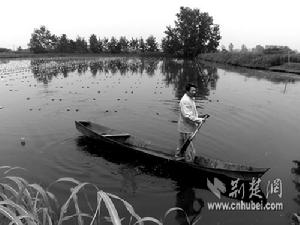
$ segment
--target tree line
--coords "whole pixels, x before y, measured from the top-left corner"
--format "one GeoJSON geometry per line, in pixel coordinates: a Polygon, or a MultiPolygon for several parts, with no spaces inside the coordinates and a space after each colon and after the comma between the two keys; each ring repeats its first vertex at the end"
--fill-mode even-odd
{"type": "Polygon", "coordinates": [[[111,53],[134,52],[158,52],[158,44],[155,37],[151,35],[145,40],[142,37],[138,39],[136,38],[132,38],[129,40],[124,36],[122,36],[118,39],[114,36],[109,39],[107,38],[99,39],[94,33],[89,37],[88,41],[83,38],[78,36],[75,40],[68,38],[66,34],[62,34],[61,36],[57,36],[51,33],[45,26],[41,26],[32,33],[30,41],[28,45],[31,52],[36,53],[47,53],[51,52],[64,53],[100,53],[104,52],[111,53]]]}
{"type": "Polygon", "coordinates": [[[240,49],[235,49],[233,44],[231,42],[228,46],[228,50],[223,44],[221,47],[221,52],[240,53],[248,53],[267,54],[294,54],[298,51],[290,49],[288,46],[266,45],[264,48],[262,45],[256,45],[254,48],[250,49],[250,48],[248,49],[245,44],[242,44],[240,49]]]}
{"type": "Polygon", "coordinates": [[[94,34],[90,35],[88,41],[83,38],[78,36],[75,40],[69,39],[65,33],[60,36],[53,34],[44,26],[34,30],[28,45],[31,52],[36,53],[46,53],[50,52],[65,53],[100,53],[104,52],[109,53],[121,53],[136,52],[140,53],[147,52],[157,52],[160,48],[162,52],[173,55],[177,57],[194,57],[201,53],[213,52],[217,51],[221,37],[219,30],[219,25],[213,24],[213,19],[207,12],[202,12],[198,9],[192,9],[188,7],[180,7],[180,12],[176,14],[175,27],[167,26],[166,28],[165,35],[160,44],[157,42],[155,37],[151,34],[147,39],[139,38],[132,38],[129,40],[124,36],[122,36],[118,39],[115,37],[101,39],[94,34]]]}

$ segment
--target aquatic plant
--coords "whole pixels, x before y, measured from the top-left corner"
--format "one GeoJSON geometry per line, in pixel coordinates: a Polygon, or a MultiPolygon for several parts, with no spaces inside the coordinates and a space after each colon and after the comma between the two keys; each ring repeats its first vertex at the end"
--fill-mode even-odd
{"type": "Polygon", "coordinates": [[[185,216],[188,224],[195,224],[199,221],[200,217],[191,222],[186,214],[181,208],[175,207],[168,210],[165,214],[163,219],[159,220],[152,217],[140,217],[135,211],[131,204],[119,197],[113,194],[105,192],[93,184],[85,182],[80,182],[73,178],[64,177],[57,180],[45,188],[36,183],[30,183],[22,177],[8,175],[12,170],[23,169],[18,167],[1,166],[0,171],[4,171],[0,179],[0,225],[5,224],[28,225],[61,225],[68,221],[77,222],[78,225],[88,224],[93,225],[99,224],[104,221],[108,221],[115,225],[121,225],[124,217],[121,218],[117,210],[117,206],[121,203],[129,214],[128,222],[130,225],[143,224],[146,222],[151,222],[156,224],[163,225],[165,219],[172,211],[181,211],[185,216]],[[70,188],[71,193],[64,204],[60,205],[56,197],[49,189],[54,185],[62,182],[70,183],[74,186],[70,188]],[[93,204],[89,201],[85,190],[87,187],[94,188],[96,202],[94,209],[92,206],[93,204]],[[81,209],[82,201],[78,198],[82,196],[91,212],[85,212],[81,209]],[[105,206],[106,210],[102,210],[105,206]]]}

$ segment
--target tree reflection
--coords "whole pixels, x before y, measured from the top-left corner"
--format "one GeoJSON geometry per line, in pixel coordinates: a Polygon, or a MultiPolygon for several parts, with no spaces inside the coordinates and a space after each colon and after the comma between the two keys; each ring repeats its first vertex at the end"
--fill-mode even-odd
{"type": "Polygon", "coordinates": [[[35,59],[31,60],[31,70],[36,80],[43,83],[48,84],[52,79],[60,74],[62,74],[64,78],[67,78],[70,72],[77,72],[80,76],[88,71],[95,77],[99,73],[111,73],[112,75],[117,74],[126,75],[130,73],[133,74],[146,74],[149,76],[153,76],[158,67],[159,59],[155,58],[132,58],[126,57],[124,58],[102,58],[80,59],[73,60],[71,59],[63,59],[59,58],[55,59],[35,59]]]}
{"type": "Polygon", "coordinates": [[[210,66],[206,64],[196,64],[195,62],[186,60],[173,60],[167,59],[163,61],[161,68],[162,73],[165,77],[165,81],[167,85],[173,85],[175,90],[175,96],[180,99],[185,92],[185,84],[190,83],[196,84],[198,88],[198,92],[195,98],[204,98],[210,94],[210,90],[216,89],[216,85],[218,78],[217,72],[217,68],[210,66]]]}
{"type": "Polygon", "coordinates": [[[10,60],[6,59],[0,59],[0,64],[8,64],[10,60]]]}
{"type": "Polygon", "coordinates": [[[183,210],[185,212],[179,211],[177,211],[175,218],[180,225],[187,225],[196,223],[196,221],[200,218],[201,212],[204,206],[204,202],[201,198],[196,195],[195,189],[184,185],[180,185],[182,186],[179,186],[178,191],[176,195],[176,201],[175,205],[183,210]],[[188,217],[190,223],[188,222],[186,217],[188,217]]]}
{"type": "Polygon", "coordinates": [[[293,75],[286,73],[269,71],[267,70],[251,69],[243,67],[238,67],[229,65],[212,63],[205,62],[205,64],[210,64],[208,65],[216,66],[227,71],[234,72],[238,73],[246,77],[253,78],[251,77],[258,79],[256,80],[261,80],[261,79],[270,81],[276,84],[282,83],[286,84],[287,83],[294,83],[300,79],[296,77],[298,76],[297,75],[293,75]]]}
{"type": "Polygon", "coordinates": [[[119,174],[122,176],[121,187],[121,192],[123,192],[129,194],[135,195],[137,188],[137,183],[135,179],[135,177],[139,175],[139,171],[136,168],[128,166],[122,165],[118,170],[119,174]]]}

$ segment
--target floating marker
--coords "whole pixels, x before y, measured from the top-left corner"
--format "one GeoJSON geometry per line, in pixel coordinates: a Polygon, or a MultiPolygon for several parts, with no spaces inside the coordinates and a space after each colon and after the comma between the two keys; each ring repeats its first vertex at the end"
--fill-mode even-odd
{"type": "Polygon", "coordinates": [[[21,145],[24,146],[25,146],[26,142],[25,144],[25,138],[23,137],[21,137],[21,145]]]}

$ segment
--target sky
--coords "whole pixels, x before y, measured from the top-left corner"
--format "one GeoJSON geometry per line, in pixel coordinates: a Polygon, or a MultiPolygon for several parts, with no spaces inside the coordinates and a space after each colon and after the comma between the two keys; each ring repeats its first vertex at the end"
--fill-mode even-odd
{"type": "Polygon", "coordinates": [[[26,48],[34,29],[44,25],[53,34],[58,36],[65,34],[74,40],[79,36],[88,40],[90,35],[94,34],[101,38],[114,36],[118,38],[125,35],[128,39],[141,37],[146,38],[152,34],[159,42],[165,36],[164,32],[168,25],[174,27],[174,22],[181,6],[193,8],[197,8],[202,12],[206,12],[213,17],[214,23],[219,25],[222,38],[219,45],[224,45],[228,50],[228,45],[232,43],[235,49],[240,49],[243,43],[249,49],[259,45],[277,45],[288,46],[292,49],[300,51],[300,28],[299,24],[300,18],[300,0],[201,0],[153,0],[149,1],[139,0],[36,0],[2,0],[0,4],[0,47],[15,49],[19,46],[26,48]]]}

